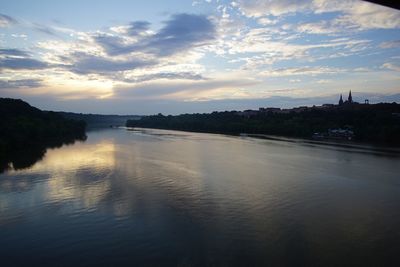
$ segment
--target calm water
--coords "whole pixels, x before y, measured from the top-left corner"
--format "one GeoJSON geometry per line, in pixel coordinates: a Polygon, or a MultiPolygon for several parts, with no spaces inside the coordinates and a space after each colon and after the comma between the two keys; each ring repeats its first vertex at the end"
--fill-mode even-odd
{"type": "Polygon", "coordinates": [[[124,129],[110,129],[89,133],[87,141],[47,151],[44,158],[28,169],[7,172],[0,175],[0,266],[216,266],[317,265],[400,266],[400,157],[359,150],[277,141],[204,134],[156,130],[128,131],[124,129]]]}

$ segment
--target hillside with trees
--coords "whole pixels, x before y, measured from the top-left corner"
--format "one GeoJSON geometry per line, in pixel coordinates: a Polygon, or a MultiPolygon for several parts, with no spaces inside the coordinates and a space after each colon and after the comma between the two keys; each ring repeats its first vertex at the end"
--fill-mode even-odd
{"type": "Polygon", "coordinates": [[[30,166],[44,155],[47,148],[60,146],[66,143],[71,143],[77,140],[83,140],[86,138],[85,131],[85,122],[67,119],[54,112],[45,112],[38,109],[21,100],[5,98],[0,98],[0,172],[10,167],[17,169],[30,166]]]}

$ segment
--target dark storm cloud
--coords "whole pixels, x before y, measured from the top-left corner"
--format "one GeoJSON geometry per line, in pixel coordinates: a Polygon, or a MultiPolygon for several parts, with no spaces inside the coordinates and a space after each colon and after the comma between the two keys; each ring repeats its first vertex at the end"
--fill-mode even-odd
{"type": "Polygon", "coordinates": [[[19,23],[18,22],[17,20],[7,15],[3,14],[0,13],[0,27],[5,27],[15,24],[19,23]]]}
{"type": "Polygon", "coordinates": [[[24,88],[22,87],[31,88],[40,87],[42,84],[42,80],[38,79],[22,79],[20,80],[0,80],[0,89],[5,89],[24,88]]]}
{"type": "MultiPolygon", "coordinates": [[[[120,38],[114,36],[104,35],[99,35],[94,37],[95,41],[104,48],[109,55],[118,55],[133,52],[142,52],[152,54],[160,57],[173,55],[174,54],[185,51],[191,48],[203,45],[215,38],[216,31],[215,26],[207,17],[201,15],[187,14],[179,14],[171,16],[171,19],[165,22],[165,26],[156,33],[152,35],[144,37],[134,44],[128,45],[123,44],[120,38]]],[[[140,31],[144,31],[148,29],[149,23],[142,21],[140,22],[132,22],[128,35],[138,35],[140,31]]]]}

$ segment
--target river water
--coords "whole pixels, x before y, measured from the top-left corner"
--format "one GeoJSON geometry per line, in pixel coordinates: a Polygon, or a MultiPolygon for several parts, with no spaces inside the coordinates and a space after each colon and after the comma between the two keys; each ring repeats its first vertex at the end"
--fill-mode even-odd
{"type": "Polygon", "coordinates": [[[8,171],[0,175],[0,266],[333,266],[354,265],[361,266],[400,266],[400,156],[376,151],[303,143],[185,132],[143,129],[134,131],[125,129],[107,129],[88,133],[87,141],[48,150],[43,158],[27,169],[8,171]]]}

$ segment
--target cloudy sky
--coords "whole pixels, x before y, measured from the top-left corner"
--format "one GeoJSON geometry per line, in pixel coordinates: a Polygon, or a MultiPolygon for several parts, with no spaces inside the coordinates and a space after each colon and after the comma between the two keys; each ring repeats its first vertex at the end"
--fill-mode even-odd
{"type": "Polygon", "coordinates": [[[310,105],[336,101],[340,93],[346,94],[352,90],[356,100],[362,101],[368,97],[371,102],[400,101],[400,11],[362,1],[316,0],[312,1],[272,0],[241,0],[233,1],[213,0],[107,1],[103,0],[69,1],[43,0],[39,1],[3,0],[0,11],[0,97],[21,98],[42,109],[109,114],[149,114],[161,112],[167,114],[255,108],[263,106],[290,107],[300,105],[310,105]]]}

